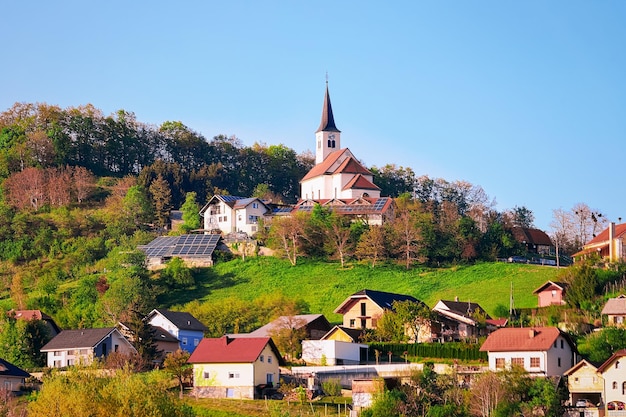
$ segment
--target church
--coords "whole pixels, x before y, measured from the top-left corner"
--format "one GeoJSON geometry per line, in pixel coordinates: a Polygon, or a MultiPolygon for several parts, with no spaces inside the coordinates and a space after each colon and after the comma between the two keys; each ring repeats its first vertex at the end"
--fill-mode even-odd
{"type": "Polygon", "coordinates": [[[335,212],[361,219],[370,224],[381,224],[393,216],[393,200],[389,197],[380,197],[381,189],[374,184],[373,174],[357,160],[353,153],[347,148],[341,148],[341,131],[336,127],[327,82],[323,104],[321,121],[319,127],[315,133],[315,145],[316,165],[301,179],[301,199],[295,206],[293,211],[310,211],[317,204],[328,207],[335,212]]]}

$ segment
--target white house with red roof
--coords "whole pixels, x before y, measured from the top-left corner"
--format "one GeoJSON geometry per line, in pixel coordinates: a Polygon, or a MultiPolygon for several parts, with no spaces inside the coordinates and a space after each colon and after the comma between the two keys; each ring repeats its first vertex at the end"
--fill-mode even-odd
{"type": "Polygon", "coordinates": [[[512,366],[519,365],[532,375],[539,376],[561,376],[575,364],[576,353],[575,345],[568,335],[555,327],[533,327],[531,328],[501,328],[490,334],[479,350],[488,352],[489,364],[489,369],[493,371],[508,369],[512,366]]]}
{"type": "Polygon", "coordinates": [[[601,258],[611,262],[615,262],[626,261],[626,246],[624,242],[626,235],[626,223],[618,224],[611,222],[608,228],[604,230],[584,245],[582,250],[573,255],[574,259],[578,261],[594,254],[598,254],[601,258]]]}
{"type": "Polygon", "coordinates": [[[189,358],[188,362],[193,365],[193,374],[194,396],[208,398],[225,398],[248,399],[259,398],[262,387],[269,386],[279,382],[280,371],[278,366],[285,365],[284,360],[270,337],[238,337],[224,336],[220,338],[207,338],[203,339],[189,358]]]}

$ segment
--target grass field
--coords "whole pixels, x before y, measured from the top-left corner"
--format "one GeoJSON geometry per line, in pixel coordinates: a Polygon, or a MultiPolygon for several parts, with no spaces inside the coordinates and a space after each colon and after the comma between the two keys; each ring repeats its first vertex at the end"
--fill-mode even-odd
{"type": "Polygon", "coordinates": [[[220,263],[213,268],[201,270],[196,279],[197,285],[190,289],[170,292],[159,299],[165,306],[182,305],[192,300],[209,301],[233,297],[245,300],[253,300],[264,294],[279,292],[290,298],[302,298],[310,307],[310,313],[323,313],[331,323],[340,323],[342,317],[332,312],[348,296],[362,289],[368,289],[408,294],[427,303],[431,307],[440,299],[452,300],[456,296],[461,301],[477,302],[492,316],[497,305],[508,307],[512,286],[515,308],[535,307],[538,299],[531,293],[547,280],[555,280],[559,271],[553,267],[521,264],[499,263],[480,263],[475,265],[433,269],[417,268],[408,270],[396,265],[382,265],[372,269],[368,265],[354,264],[344,270],[336,263],[300,260],[297,266],[291,266],[287,261],[271,257],[259,257],[220,263]]]}

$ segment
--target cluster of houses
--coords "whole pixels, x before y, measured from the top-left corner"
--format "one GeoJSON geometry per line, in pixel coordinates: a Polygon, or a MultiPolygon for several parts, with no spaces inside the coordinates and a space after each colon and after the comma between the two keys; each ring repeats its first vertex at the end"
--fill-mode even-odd
{"type": "MultiPolygon", "coordinates": [[[[263,388],[275,386],[286,372],[284,356],[272,339],[283,329],[303,329],[302,359],[306,364],[297,372],[302,375],[307,369],[340,368],[344,373],[351,368],[363,370],[368,369],[372,378],[380,374],[379,365],[371,366],[369,347],[360,337],[365,330],[376,328],[377,322],[386,311],[394,310],[394,302],[422,303],[412,296],[365,289],[350,295],[334,310],[343,317],[342,324],[333,326],[322,314],[307,314],[281,317],[250,333],[225,335],[219,338],[204,338],[206,327],[189,313],[155,309],[144,318],[154,329],[154,341],[161,355],[156,361],[162,361],[165,355],[180,349],[190,353],[189,363],[193,366],[193,394],[199,397],[252,399],[260,396],[263,388]]],[[[491,318],[477,303],[441,300],[432,309],[431,322],[418,334],[408,334],[413,342],[448,341],[474,339],[480,336],[487,336],[480,349],[488,354],[488,365],[480,370],[498,371],[519,365],[534,377],[567,378],[570,395],[568,409],[573,417],[583,411],[585,416],[623,416],[626,406],[626,350],[617,351],[604,364],[595,364],[578,357],[575,344],[567,334],[556,327],[534,327],[520,328],[506,327],[506,320],[491,318]]],[[[15,318],[43,320],[54,337],[40,351],[47,353],[47,365],[51,368],[63,368],[92,362],[96,358],[105,358],[112,353],[129,354],[134,352],[130,330],[123,322],[114,327],[97,329],[60,330],[51,318],[37,310],[14,311],[15,318]]],[[[19,391],[29,374],[4,360],[0,360],[0,383],[7,391],[19,391]]],[[[609,300],[603,309],[608,325],[622,326],[626,317],[626,295],[609,300]]],[[[535,291],[540,305],[561,304],[565,285],[548,281],[535,291]]]]}

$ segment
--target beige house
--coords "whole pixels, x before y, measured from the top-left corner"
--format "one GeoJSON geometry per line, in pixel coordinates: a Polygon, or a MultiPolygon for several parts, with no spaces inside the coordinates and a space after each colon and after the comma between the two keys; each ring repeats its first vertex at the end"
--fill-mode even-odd
{"type": "Polygon", "coordinates": [[[583,411],[584,416],[593,417],[603,417],[605,414],[603,398],[604,388],[604,378],[598,372],[598,368],[586,360],[582,360],[564,373],[567,378],[570,406],[567,410],[567,417],[579,417],[583,411]]]}
{"type": "MultiPolygon", "coordinates": [[[[387,310],[393,311],[393,302],[410,301],[416,303],[423,304],[422,302],[409,295],[398,294],[364,289],[348,297],[341,305],[336,308],[334,312],[343,316],[343,327],[353,329],[376,329],[378,321],[387,310]]],[[[420,342],[428,342],[432,340],[431,322],[427,325],[423,326],[417,338],[414,335],[408,334],[411,339],[420,342]]]]}
{"type": "Polygon", "coordinates": [[[626,415],[626,348],[616,352],[598,368],[598,372],[604,380],[604,402],[606,405],[606,416],[622,416],[626,415]]]}
{"type": "Polygon", "coordinates": [[[193,365],[193,388],[196,397],[216,398],[252,399],[261,397],[262,388],[279,382],[280,373],[279,366],[285,365],[284,361],[270,337],[236,337],[224,336],[220,338],[203,339],[187,361],[193,365]]]}
{"type": "Polygon", "coordinates": [[[19,391],[24,386],[26,378],[30,377],[29,373],[23,370],[7,361],[0,359],[0,389],[4,389],[7,393],[14,393],[19,391]]]}
{"type": "Polygon", "coordinates": [[[602,316],[607,316],[607,326],[624,326],[626,323],[626,295],[622,294],[619,297],[608,299],[601,312],[602,316]]]}
{"type": "Polygon", "coordinates": [[[608,228],[604,230],[583,246],[582,250],[572,256],[578,261],[590,256],[597,256],[609,262],[622,262],[626,260],[626,246],[624,241],[626,237],[626,223],[618,224],[611,222],[608,228]]]}

